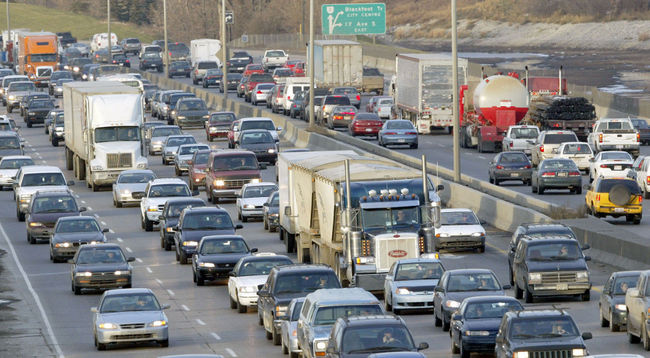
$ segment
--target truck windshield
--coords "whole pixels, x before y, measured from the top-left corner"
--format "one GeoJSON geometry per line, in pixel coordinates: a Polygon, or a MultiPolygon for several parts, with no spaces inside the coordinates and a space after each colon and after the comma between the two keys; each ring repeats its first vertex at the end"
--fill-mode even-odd
{"type": "Polygon", "coordinates": [[[419,212],[418,207],[406,207],[402,208],[394,208],[366,209],[362,210],[363,228],[383,228],[388,230],[397,226],[408,226],[417,225],[419,222],[419,212]]]}
{"type": "Polygon", "coordinates": [[[338,318],[342,318],[350,316],[360,316],[379,315],[384,313],[378,304],[369,305],[352,305],[323,307],[319,308],[314,317],[314,326],[333,325],[338,318]]]}
{"type": "Polygon", "coordinates": [[[57,55],[55,54],[35,54],[30,56],[30,62],[35,62],[33,63],[42,62],[56,62],[57,60],[57,55]]]}
{"type": "Polygon", "coordinates": [[[536,139],[539,134],[539,130],[536,128],[512,128],[510,137],[513,139],[536,139]]]}
{"type": "Polygon", "coordinates": [[[98,143],[118,141],[139,141],[140,137],[138,127],[134,126],[129,127],[113,127],[97,128],[95,131],[95,142],[98,143]]]}

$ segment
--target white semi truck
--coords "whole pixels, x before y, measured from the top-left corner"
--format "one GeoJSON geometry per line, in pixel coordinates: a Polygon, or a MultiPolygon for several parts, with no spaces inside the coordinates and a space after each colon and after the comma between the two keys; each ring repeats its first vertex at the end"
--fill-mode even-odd
{"type": "Polygon", "coordinates": [[[148,167],[147,158],[142,155],[141,127],[143,122],[143,98],[138,88],[127,86],[118,81],[98,81],[96,82],[76,82],[66,83],[63,87],[66,169],[73,170],[76,178],[80,180],[86,180],[88,187],[96,191],[99,186],[112,184],[122,171],[130,169],[144,169],[148,167]]]}
{"type": "Polygon", "coordinates": [[[334,269],[344,285],[352,285],[376,292],[383,290],[384,277],[392,264],[399,259],[419,257],[434,250],[435,227],[439,227],[440,200],[436,192],[443,187],[435,188],[423,172],[388,161],[359,155],[352,151],[281,152],[278,159],[280,234],[286,244],[288,252],[296,251],[299,262],[326,263],[334,269]],[[427,188],[424,192],[423,177],[427,188]]]}

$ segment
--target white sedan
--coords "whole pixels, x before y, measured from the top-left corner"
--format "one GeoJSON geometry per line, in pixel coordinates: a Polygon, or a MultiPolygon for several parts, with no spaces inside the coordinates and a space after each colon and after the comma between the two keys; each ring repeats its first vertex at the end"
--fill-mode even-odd
{"type": "Polygon", "coordinates": [[[269,197],[273,192],[278,190],[277,184],[270,182],[262,182],[260,183],[249,183],[244,185],[237,197],[236,205],[238,214],[238,219],[244,222],[247,222],[249,218],[255,217],[259,218],[263,218],[263,206],[269,197]]]}
{"type": "Polygon", "coordinates": [[[270,253],[258,253],[251,256],[242,257],[231,271],[228,283],[228,289],[231,309],[237,308],[239,313],[246,313],[249,306],[257,306],[258,295],[257,297],[258,286],[265,283],[268,275],[273,267],[281,265],[289,265],[293,263],[287,256],[270,253]]]}
{"type": "Polygon", "coordinates": [[[436,231],[434,243],[436,252],[444,248],[473,249],[478,249],[479,252],[484,252],[486,232],[481,222],[471,209],[466,209],[457,208],[453,209],[441,209],[441,227],[436,231]]]}
{"type": "Polygon", "coordinates": [[[598,153],[595,158],[591,161],[589,171],[590,182],[599,177],[600,176],[607,178],[616,177],[626,177],[631,169],[634,162],[634,160],[630,154],[624,151],[604,151],[598,153]]]}

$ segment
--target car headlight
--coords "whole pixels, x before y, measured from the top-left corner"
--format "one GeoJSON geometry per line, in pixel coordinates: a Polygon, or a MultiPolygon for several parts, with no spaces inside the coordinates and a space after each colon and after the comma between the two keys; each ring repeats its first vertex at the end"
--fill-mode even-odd
{"type": "Polygon", "coordinates": [[[470,236],[475,237],[481,237],[485,235],[483,232],[477,232],[475,233],[474,233],[470,236]]]}
{"type": "Polygon", "coordinates": [[[15,100],[16,99],[15,95],[9,95],[8,98],[10,100],[15,100]]]}
{"type": "Polygon", "coordinates": [[[184,116],[178,116],[177,119],[182,120],[186,119],[186,117],[184,116]]]}
{"type": "Polygon", "coordinates": [[[487,331],[465,331],[465,335],[468,336],[489,336],[489,332],[487,331]]]}
{"type": "Polygon", "coordinates": [[[111,323],[101,323],[100,325],[99,323],[99,328],[102,329],[113,330],[118,328],[118,325],[111,323]]]}
{"type": "Polygon", "coordinates": [[[243,207],[243,208],[247,209],[251,209],[256,207],[255,206],[251,204],[245,204],[243,207]]]}
{"type": "Polygon", "coordinates": [[[184,241],[183,244],[183,246],[197,246],[198,244],[198,242],[196,241],[184,241]]]}
{"type": "Polygon", "coordinates": [[[528,277],[529,284],[540,284],[542,281],[542,277],[541,273],[530,273],[529,272],[528,277]]]}
{"type": "Polygon", "coordinates": [[[615,307],[616,310],[622,311],[626,311],[627,308],[625,304],[616,304],[615,307]]]}
{"type": "Polygon", "coordinates": [[[121,194],[124,195],[129,195],[131,194],[130,190],[126,189],[122,189],[124,190],[121,190],[121,194]]]}
{"type": "Polygon", "coordinates": [[[167,322],[163,320],[157,320],[150,323],[149,324],[150,327],[162,327],[167,326],[167,322]]]}
{"type": "Polygon", "coordinates": [[[321,351],[325,351],[325,350],[327,346],[327,341],[323,340],[319,340],[321,341],[314,341],[314,350],[321,351]]]}
{"type": "Polygon", "coordinates": [[[31,227],[38,227],[45,226],[42,223],[38,222],[30,222],[29,225],[31,227]]]}
{"type": "Polygon", "coordinates": [[[266,151],[271,154],[275,153],[275,149],[271,148],[266,151]]]}
{"type": "Polygon", "coordinates": [[[445,306],[449,308],[458,308],[460,306],[460,302],[452,300],[449,300],[445,301],[445,306]]]}
{"type": "Polygon", "coordinates": [[[410,294],[409,288],[400,287],[401,288],[397,288],[395,292],[397,293],[395,294],[406,295],[410,294]]]}
{"type": "Polygon", "coordinates": [[[223,180],[214,180],[213,185],[214,183],[214,186],[220,187],[225,185],[225,181],[223,180]]]}
{"type": "Polygon", "coordinates": [[[124,270],[118,270],[114,272],[114,275],[118,276],[125,275],[129,275],[130,273],[127,269],[126,271],[124,270]]]}
{"type": "Polygon", "coordinates": [[[174,229],[172,227],[168,227],[164,230],[169,233],[174,232],[174,229]]]}
{"type": "Polygon", "coordinates": [[[575,348],[573,349],[572,350],[572,356],[575,357],[583,357],[587,355],[587,353],[586,349],[582,348],[575,348]]]}
{"type": "Polygon", "coordinates": [[[271,217],[276,218],[280,215],[277,213],[273,213],[268,215],[271,217]]]}
{"type": "Polygon", "coordinates": [[[174,110],[172,110],[171,113],[172,116],[176,114],[176,111],[174,110]]]}
{"type": "Polygon", "coordinates": [[[587,271],[578,271],[576,275],[576,280],[580,282],[585,282],[589,281],[589,272],[587,271]]]}
{"type": "Polygon", "coordinates": [[[90,272],[79,272],[75,273],[75,276],[78,277],[91,277],[92,275],[92,273],[90,272]]]}
{"type": "Polygon", "coordinates": [[[34,112],[28,112],[28,115],[36,115],[36,113],[34,112]]]}
{"type": "Polygon", "coordinates": [[[79,67],[75,66],[74,68],[73,66],[73,71],[76,72],[77,72],[81,69],[79,67]]]}
{"type": "Polygon", "coordinates": [[[513,357],[514,358],[529,358],[529,353],[527,352],[514,352],[513,357]]]}
{"type": "Polygon", "coordinates": [[[277,318],[281,316],[285,316],[286,315],[288,310],[288,306],[277,305],[275,308],[276,315],[276,319],[277,318]]]}
{"type": "Polygon", "coordinates": [[[215,267],[215,264],[210,262],[200,262],[199,265],[200,267],[213,268],[215,267]]]}
{"type": "Polygon", "coordinates": [[[210,115],[205,115],[201,118],[205,119],[209,119],[210,117],[210,115]]]}
{"type": "Polygon", "coordinates": [[[262,181],[258,178],[255,178],[251,180],[251,183],[259,183],[262,181]]]}
{"type": "Polygon", "coordinates": [[[82,77],[82,79],[87,79],[88,78],[86,74],[83,74],[82,77]]]}
{"type": "Polygon", "coordinates": [[[238,288],[238,291],[242,293],[253,293],[257,292],[257,287],[251,286],[243,286],[238,288]]]}
{"type": "Polygon", "coordinates": [[[152,212],[158,211],[158,206],[149,206],[147,209],[147,211],[152,212]]]}
{"type": "Polygon", "coordinates": [[[62,242],[64,243],[56,243],[54,246],[57,248],[67,248],[71,246],[71,244],[67,242],[62,242]]]}
{"type": "Polygon", "coordinates": [[[57,87],[56,90],[58,92],[62,92],[62,87],[57,87]]]}

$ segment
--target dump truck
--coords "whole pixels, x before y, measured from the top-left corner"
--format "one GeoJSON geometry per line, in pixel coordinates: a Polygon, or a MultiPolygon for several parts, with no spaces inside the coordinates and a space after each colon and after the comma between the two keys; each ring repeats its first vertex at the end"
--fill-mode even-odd
{"type": "Polygon", "coordinates": [[[56,34],[48,32],[21,32],[18,36],[18,61],[17,74],[22,74],[26,75],[34,82],[37,87],[47,87],[52,73],[57,68],[58,60],[58,38],[56,34]]]}
{"type": "Polygon", "coordinates": [[[363,85],[363,55],[361,45],[357,42],[346,40],[318,40],[314,42],[314,74],[315,84],[318,88],[349,87],[354,87],[361,92],[363,85]]]}
{"type": "Polygon", "coordinates": [[[148,159],[142,155],[143,144],[140,134],[143,121],[143,97],[139,89],[128,86],[118,81],[97,81],[95,82],[75,82],[65,83],[63,87],[65,146],[66,169],[73,170],[76,178],[80,180],[86,180],[88,187],[96,191],[101,185],[112,185],[122,171],[130,169],[144,169],[148,167],[148,159]]]}
{"type": "Polygon", "coordinates": [[[399,259],[420,257],[433,252],[435,231],[440,223],[440,199],[437,193],[443,186],[435,187],[426,175],[426,165],[421,171],[386,160],[359,155],[352,151],[281,152],[278,157],[280,236],[285,242],[288,252],[296,251],[299,262],[325,263],[332,267],[344,285],[356,286],[375,292],[382,292],[385,275],[393,263],[399,259]]]}
{"type": "MultiPolygon", "coordinates": [[[[395,107],[395,117],[410,120],[415,126],[419,134],[429,134],[432,130],[444,129],[450,134],[453,127],[453,84],[452,59],[449,54],[398,54],[396,58],[396,73],[390,89],[394,97],[395,107]]],[[[467,85],[467,71],[468,63],[467,59],[458,58],[458,85],[467,85]]]]}

